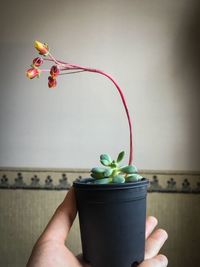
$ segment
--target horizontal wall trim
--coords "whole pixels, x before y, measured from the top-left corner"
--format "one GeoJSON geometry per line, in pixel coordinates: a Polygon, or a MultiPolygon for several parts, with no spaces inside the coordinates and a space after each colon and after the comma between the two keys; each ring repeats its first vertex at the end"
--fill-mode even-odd
{"type": "MultiPolygon", "coordinates": [[[[0,189],[8,189],[12,190],[16,189],[33,190],[68,190],[71,186],[74,180],[78,178],[86,177],[90,177],[90,170],[86,169],[77,169],[73,168],[67,169],[50,168],[10,168],[2,167],[0,170],[0,189]]],[[[144,177],[148,178],[150,182],[150,185],[148,189],[149,192],[168,193],[187,193],[200,194],[200,172],[194,171],[177,171],[145,170],[140,170],[139,173],[144,177]]]]}
{"type": "MultiPolygon", "coordinates": [[[[0,167],[0,172],[4,171],[25,172],[55,172],[62,173],[60,172],[77,173],[89,173],[90,171],[90,169],[84,168],[53,168],[31,167],[0,167]]],[[[200,169],[199,171],[185,170],[153,170],[139,169],[139,173],[158,174],[162,174],[181,175],[195,175],[200,176],[200,169]]]]}

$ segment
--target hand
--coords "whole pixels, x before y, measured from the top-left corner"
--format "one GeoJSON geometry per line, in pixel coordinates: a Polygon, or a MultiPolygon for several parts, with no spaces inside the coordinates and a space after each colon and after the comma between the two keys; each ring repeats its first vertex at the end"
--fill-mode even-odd
{"type": "MultiPolygon", "coordinates": [[[[61,205],[57,209],[55,213],[42,234],[36,243],[33,249],[32,253],[26,267],[91,267],[86,263],[80,258],[77,258],[65,245],[65,241],[72,224],[76,216],[77,211],[74,193],[74,189],[71,188],[61,205]]],[[[158,255],[159,251],[163,245],[167,238],[167,234],[164,230],[160,229],[154,231],[157,224],[157,219],[151,216],[147,218],[146,225],[146,235],[145,256],[145,260],[137,267],[166,267],[168,263],[167,258],[162,255],[158,255]]]]}
{"type": "Polygon", "coordinates": [[[161,254],[158,254],[163,245],[167,239],[168,235],[166,231],[162,229],[158,229],[154,231],[154,230],[158,223],[157,219],[155,217],[149,216],[146,221],[146,234],[145,253],[145,260],[137,267],[166,267],[168,264],[168,262],[167,257],[161,254]]]}

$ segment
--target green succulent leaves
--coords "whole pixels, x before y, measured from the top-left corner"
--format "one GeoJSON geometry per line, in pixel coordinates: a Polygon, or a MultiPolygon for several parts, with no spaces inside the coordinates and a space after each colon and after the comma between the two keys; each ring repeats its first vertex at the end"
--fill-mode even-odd
{"type": "Polygon", "coordinates": [[[95,179],[94,184],[107,184],[112,182],[112,179],[110,178],[104,178],[96,180],[95,179]]]}
{"type": "Polygon", "coordinates": [[[100,167],[96,167],[92,169],[91,172],[96,174],[100,174],[104,173],[105,169],[105,168],[100,167]]]}
{"type": "Polygon", "coordinates": [[[120,152],[117,158],[117,163],[121,162],[123,159],[125,155],[125,152],[123,151],[121,152],[120,152]]]}
{"type": "Polygon", "coordinates": [[[107,168],[104,173],[105,178],[106,177],[108,177],[112,176],[113,172],[113,169],[111,168],[107,168]]]}
{"type": "Polygon", "coordinates": [[[123,175],[116,175],[118,176],[114,176],[112,180],[113,183],[124,183],[125,181],[125,179],[123,175]]]}
{"type": "Polygon", "coordinates": [[[103,164],[101,165],[107,166],[111,166],[109,165],[113,162],[112,161],[111,157],[107,154],[102,154],[100,157],[100,162],[103,164]]]}
{"type": "Polygon", "coordinates": [[[100,156],[100,160],[101,164],[105,167],[96,167],[91,170],[91,175],[94,179],[94,184],[104,184],[117,183],[134,182],[142,179],[143,177],[137,173],[137,169],[135,166],[131,165],[123,166],[119,166],[119,163],[124,159],[125,153],[126,152],[122,151],[118,154],[117,160],[112,160],[109,154],[103,154],[100,156]]]}
{"type": "Polygon", "coordinates": [[[133,175],[129,175],[126,177],[126,181],[129,182],[134,182],[142,179],[143,177],[141,175],[137,174],[131,174],[133,175]]]}
{"type": "Polygon", "coordinates": [[[135,166],[131,165],[126,165],[128,166],[121,167],[120,170],[124,173],[129,174],[133,174],[137,172],[137,168],[135,166]]]}

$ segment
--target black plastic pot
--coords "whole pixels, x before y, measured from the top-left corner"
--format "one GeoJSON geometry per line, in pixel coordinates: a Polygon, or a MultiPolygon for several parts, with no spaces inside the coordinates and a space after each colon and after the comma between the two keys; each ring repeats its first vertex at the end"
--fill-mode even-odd
{"type": "Polygon", "coordinates": [[[141,181],[131,183],[98,185],[77,181],[74,184],[76,198],[79,217],[81,236],[83,254],[83,258],[90,263],[92,267],[126,267],[137,266],[144,258],[145,234],[146,208],[146,199],[148,180],[143,178],[141,181]]]}

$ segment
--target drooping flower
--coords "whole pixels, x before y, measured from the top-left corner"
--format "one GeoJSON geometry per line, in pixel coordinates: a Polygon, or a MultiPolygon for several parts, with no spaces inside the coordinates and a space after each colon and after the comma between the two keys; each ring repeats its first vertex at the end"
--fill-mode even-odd
{"type": "Polygon", "coordinates": [[[39,52],[40,55],[44,56],[48,56],[49,58],[43,60],[54,62],[55,65],[58,65],[58,67],[54,66],[49,70],[50,69],[45,69],[39,70],[38,68],[40,63],[36,59],[33,63],[32,68],[27,71],[27,77],[31,79],[35,77],[39,77],[40,73],[43,72],[49,72],[50,70],[50,75],[48,78],[48,84],[49,88],[53,88],[56,87],[57,83],[56,77],[59,75],[59,72],[66,71],[74,70],[73,72],[69,72],[63,73],[62,74],[76,73],[85,71],[87,72],[91,72],[100,74],[108,78],[115,86],[118,91],[125,109],[129,127],[130,145],[129,161],[129,165],[131,165],[133,160],[133,151],[132,130],[132,125],[128,108],[123,93],[121,89],[117,83],[113,78],[113,77],[106,73],[98,69],[90,68],[74,64],[70,64],[66,62],[57,60],[57,59],[53,57],[49,51],[49,47],[46,43],[42,43],[38,41],[35,41],[35,47],[39,52]]]}
{"type": "Polygon", "coordinates": [[[32,63],[32,67],[38,67],[42,65],[44,61],[43,58],[39,57],[35,57],[37,58],[34,58],[32,63]]]}
{"type": "Polygon", "coordinates": [[[59,75],[60,71],[58,67],[55,65],[51,67],[50,71],[50,75],[54,78],[55,78],[59,75]]]}
{"type": "Polygon", "coordinates": [[[40,41],[35,41],[35,45],[34,45],[37,50],[38,50],[40,55],[47,56],[49,53],[49,49],[48,44],[39,42],[40,41]]]}
{"type": "Polygon", "coordinates": [[[51,76],[49,76],[48,79],[48,84],[49,88],[55,88],[57,84],[57,83],[56,79],[51,76]]]}
{"type": "Polygon", "coordinates": [[[35,68],[31,68],[27,70],[26,75],[28,78],[32,79],[36,77],[39,77],[41,71],[39,69],[35,68]]]}

